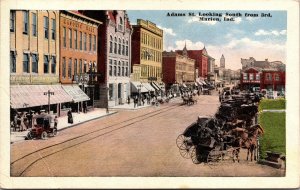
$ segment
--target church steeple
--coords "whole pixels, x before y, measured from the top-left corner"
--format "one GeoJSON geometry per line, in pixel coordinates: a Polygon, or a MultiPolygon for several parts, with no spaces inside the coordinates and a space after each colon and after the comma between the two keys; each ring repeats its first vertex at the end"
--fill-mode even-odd
{"type": "Polygon", "coordinates": [[[188,54],[187,53],[186,42],[185,40],[185,45],[183,49],[183,56],[187,56],[188,54]]]}
{"type": "Polygon", "coordinates": [[[222,55],[220,61],[220,66],[221,68],[225,68],[225,58],[223,54],[222,55]]]}

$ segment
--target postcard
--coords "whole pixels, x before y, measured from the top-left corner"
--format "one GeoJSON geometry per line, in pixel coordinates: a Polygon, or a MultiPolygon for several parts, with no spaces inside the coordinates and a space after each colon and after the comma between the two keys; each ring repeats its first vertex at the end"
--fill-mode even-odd
{"type": "Polygon", "coordinates": [[[33,0],[29,2],[15,1],[1,1],[1,120],[1,188],[17,188],[295,188],[299,186],[299,51],[299,2],[293,1],[208,1],[123,1],[59,1],[43,2],[33,0]]]}

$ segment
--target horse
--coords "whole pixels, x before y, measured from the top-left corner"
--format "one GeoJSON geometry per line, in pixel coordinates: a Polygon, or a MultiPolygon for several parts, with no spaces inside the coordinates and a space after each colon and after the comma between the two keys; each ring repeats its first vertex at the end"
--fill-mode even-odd
{"type": "MultiPolygon", "coordinates": [[[[253,152],[254,154],[254,159],[256,162],[257,158],[256,150],[257,148],[257,139],[260,135],[264,134],[264,131],[262,127],[258,124],[251,126],[248,130],[246,129],[237,127],[237,128],[231,130],[230,133],[236,136],[235,140],[233,144],[238,147],[247,149],[247,162],[249,158],[249,152],[250,154],[250,159],[252,162],[253,158],[253,152]]],[[[238,156],[239,150],[237,150],[236,156],[239,162],[238,156]]]]}

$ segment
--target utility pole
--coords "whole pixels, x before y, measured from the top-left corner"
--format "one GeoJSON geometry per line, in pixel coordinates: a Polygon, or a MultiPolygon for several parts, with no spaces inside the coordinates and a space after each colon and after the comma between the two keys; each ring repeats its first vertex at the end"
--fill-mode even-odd
{"type": "Polygon", "coordinates": [[[47,92],[44,92],[44,95],[48,95],[48,114],[50,114],[50,96],[55,94],[53,93],[55,92],[51,92],[49,89],[47,92]]]}

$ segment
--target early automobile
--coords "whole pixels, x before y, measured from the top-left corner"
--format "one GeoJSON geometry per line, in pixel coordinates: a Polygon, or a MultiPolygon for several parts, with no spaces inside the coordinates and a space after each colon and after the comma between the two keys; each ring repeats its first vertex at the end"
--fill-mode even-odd
{"type": "Polygon", "coordinates": [[[48,135],[56,136],[57,134],[57,128],[54,123],[54,116],[50,114],[42,114],[34,116],[32,121],[33,123],[33,127],[29,132],[26,137],[26,139],[38,138],[45,139],[49,136],[48,135]]]}

